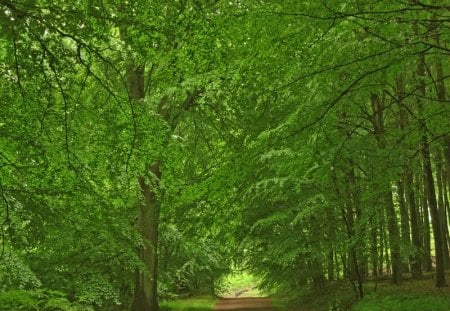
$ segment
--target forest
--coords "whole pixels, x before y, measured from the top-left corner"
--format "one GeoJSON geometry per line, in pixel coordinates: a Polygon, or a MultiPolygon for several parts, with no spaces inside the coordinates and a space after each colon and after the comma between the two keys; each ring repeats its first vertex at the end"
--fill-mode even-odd
{"type": "Polygon", "coordinates": [[[261,296],[271,296],[275,310],[418,310],[450,311],[450,56],[450,3],[441,0],[0,0],[0,311],[118,311],[209,310],[229,286],[230,274],[251,278],[261,296]],[[210,307],[186,307],[192,299],[212,299],[210,307]],[[182,307],[168,306],[175,301],[182,307]]]}

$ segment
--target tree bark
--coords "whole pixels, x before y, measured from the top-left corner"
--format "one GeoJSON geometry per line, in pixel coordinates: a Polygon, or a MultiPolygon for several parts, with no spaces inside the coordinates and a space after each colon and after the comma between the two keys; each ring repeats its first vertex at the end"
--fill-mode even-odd
{"type": "MultiPolygon", "coordinates": [[[[450,223],[450,204],[448,195],[450,191],[450,186],[447,186],[446,176],[444,173],[443,178],[443,186],[444,200],[444,204],[447,215],[447,221],[446,219],[447,225],[447,230],[450,223]]],[[[450,238],[448,239],[449,243],[449,250],[450,248],[450,238]]]]}
{"type": "MultiPolygon", "coordinates": [[[[430,272],[432,271],[431,247],[431,233],[429,209],[428,207],[427,196],[425,189],[423,189],[421,199],[421,209],[422,213],[421,218],[421,223],[424,252],[424,256],[423,267],[425,271],[430,272]]],[[[421,187],[425,188],[423,178],[422,179],[421,187]]]]}
{"type": "MultiPolygon", "coordinates": [[[[446,286],[445,273],[445,261],[443,245],[444,241],[442,234],[441,221],[437,204],[435,191],[433,174],[431,164],[430,148],[427,135],[427,129],[422,102],[418,99],[419,128],[421,133],[421,152],[423,163],[423,168],[425,191],[430,210],[433,232],[435,250],[436,264],[436,277],[435,279],[437,288],[446,286]]],[[[424,98],[426,96],[426,92],[424,80],[425,76],[425,57],[422,52],[419,56],[417,74],[419,91],[424,98]]]]}
{"type": "MultiPolygon", "coordinates": [[[[334,183],[334,187],[338,198],[342,198],[344,203],[341,209],[342,220],[345,226],[347,236],[350,241],[355,239],[354,212],[354,194],[353,192],[355,188],[352,182],[354,181],[351,176],[354,176],[353,167],[352,167],[345,173],[344,192],[342,195],[339,186],[335,170],[333,170],[332,177],[334,183]]],[[[342,254],[343,271],[344,275],[351,283],[359,300],[362,299],[364,295],[363,283],[364,281],[363,277],[360,273],[360,264],[356,244],[360,244],[358,240],[358,243],[352,242],[350,246],[347,254],[342,254]]]]}
{"type": "MultiPolygon", "coordinates": [[[[404,187],[403,180],[399,180],[397,184],[398,194],[398,201],[400,209],[401,237],[402,245],[408,247],[411,245],[410,228],[409,215],[405,200],[405,192],[404,187]]],[[[402,266],[404,272],[409,272],[409,267],[407,262],[403,262],[402,266]]]]}
{"type": "MultiPolygon", "coordinates": [[[[414,190],[414,180],[411,168],[412,164],[409,158],[405,164],[403,176],[403,182],[405,194],[405,200],[407,208],[409,212],[409,217],[412,245],[414,249],[412,254],[409,259],[410,263],[410,268],[413,279],[422,279],[422,251],[423,253],[420,231],[419,210],[418,212],[414,190]]],[[[404,86],[404,82],[402,77],[397,78],[397,92],[399,100],[399,121],[400,129],[404,132],[409,124],[408,115],[404,105],[403,98],[405,93],[404,86]]]]}
{"type": "Polygon", "coordinates": [[[443,245],[444,258],[445,264],[445,268],[448,269],[450,268],[450,264],[449,249],[448,245],[449,241],[448,237],[447,216],[446,209],[444,201],[444,193],[442,162],[442,158],[440,150],[438,150],[435,155],[436,178],[438,191],[438,198],[437,202],[440,220],[441,222],[441,231],[442,237],[444,241],[442,247],[443,245]]]}
{"type": "Polygon", "coordinates": [[[378,214],[379,219],[378,224],[379,222],[380,237],[379,235],[380,241],[379,250],[378,271],[378,275],[380,276],[384,275],[384,270],[383,266],[385,262],[386,264],[386,272],[389,273],[390,262],[389,257],[387,252],[387,248],[386,235],[384,219],[384,211],[380,210],[378,214]]]}
{"type": "Polygon", "coordinates": [[[446,174],[445,176],[447,188],[450,189],[450,135],[446,135],[444,138],[444,150],[445,168],[446,174]]]}
{"type": "MultiPolygon", "coordinates": [[[[438,54],[435,57],[437,96],[438,100],[444,105],[447,100],[446,96],[447,96],[444,72],[442,61],[442,57],[446,57],[438,54]]],[[[444,153],[445,166],[446,178],[449,188],[450,186],[450,134],[446,134],[443,139],[444,153]]],[[[433,15],[432,20],[432,29],[429,30],[433,32],[433,38],[437,46],[440,46],[440,34],[439,32],[440,26],[438,21],[436,15],[433,15]]]]}
{"type": "Polygon", "coordinates": [[[332,249],[328,251],[327,258],[327,277],[329,281],[333,281],[335,279],[334,268],[334,253],[332,249]]]}
{"type": "MultiPolygon", "coordinates": [[[[136,274],[134,297],[132,307],[132,311],[159,311],[159,306],[157,292],[157,276],[158,256],[157,252],[158,246],[158,235],[160,204],[157,195],[161,173],[158,162],[149,167],[147,173],[138,177],[138,182],[141,193],[141,198],[137,213],[137,228],[143,240],[143,244],[138,251],[139,257],[143,263],[144,269],[139,269],[136,274]],[[147,182],[145,176],[150,176],[154,182],[147,182]]],[[[127,82],[130,100],[132,105],[135,105],[144,99],[145,95],[144,90],[144,66],[129,65],[127,72],[127,82]]]]}
{"type": "Polygon", "coordinates": [[[431,216],[435,249],[436,265],[436,287],[442,287],[446,286],[445,275],[445,264],[443,244],[445,242],[442,235],[441,222],[436,200],[436,194],[435,192],[433,175],[431,165],[429,146],[426,135],[425,133],[422,137],[422,144],[421,149],[423,160],[424,178],[425,178],[424,182],[431,216]]]}
{"type": "MultiPolygon", "coordinates": [[[[138,228],[143,240],[143,245],[139,251],[140,258],[145,266],[145,270],[139,270],[137,274],[135,293],[133,304],[133,311],[155,311],[159,310],[159,306],[157,292],[157,279],[158,275],[157,271],[158,263],[158,236],[160,207],[160,203],[156,196],[154,189],[155,185],[151,185],[145,181],[144,177],[138,177],[138,181],[143,199],[138,210],[138,228]]],[[[158,162],[149,169],[159,181],[161,174],[158,162]]]]}
{"type": "MultiPolygon", "coordinates": [[[[380,175],[379,177],[381,180],[380,185],[380,189],[386,214],[388,229],[389,244],[390,248],[392,269],[392,282],[395,284],[400,284],[402,277],[401,270],[402,266],[400,248],[400,236],[398,222],[393,202],[393,198],[390,180],[386,180],[386,177],[380,175]]],[[[384,150],[386,146],[383,136],[384,134],[384,119],[383,117],[384,105],[383,101],[378,94],[371,94],[371,101],[373,113],[373,119],[372,121],[376,140],[380,150],[384,150]]]]}
{"type": "Polygon", "coordinates": [[[414,247],[414,251],[410,262],[411,267],[411,271],[413,279],[421,279],[423,275],[422,274],[422,258],[423,248],[421,239],[420,230],[419,213],[417,208],[414,190],[414,183],[413,176],[411,172],[410,164],[408,164],[405,170],[405,177],[406,199],[407,204],[409,209],[411,228],[412,243],[414,247]]]}
{"type": "MultiPolygon", "coordinates": [[[[379,266],[378,259],[378,233],[377,226],[372,226],[370,230],[371,230],[371,244],[370,248],[371,252],[372,275],[375,279],[378,277],[378,264],[379,266]]],[[[377,223],[372,220],[375,220],[372,218],[371,224],[375,223],[377,223]]]]}
{"type": "MultiPolygon", "coordinates": [[[[450,188],[450,135],[446,134],[443,139],[443,155],[444,161],[439,151],[437,162],[437,176],[439,197],[438,204],[441,217],[442,233],[447,242],[444,246],[444,254],[446,262],[446,269],[450,268],[450,259],[449,255],[450,241],[447,218],[448,211],[447,210],[448,200],[446,188],[450,188]]],[[[444,73],[444,70],[442,62],[442,56],[438,54],[435,57],[437,95],[439,102],[444,103],[447,101],[447,96],[444,73]]],[[[439,32],[440,26],[436,16],[434,13],[432,20],[432,29],[430,29],[433,33],[435,43],[439,46],[440,44],[440,34],[439,32]]]]}

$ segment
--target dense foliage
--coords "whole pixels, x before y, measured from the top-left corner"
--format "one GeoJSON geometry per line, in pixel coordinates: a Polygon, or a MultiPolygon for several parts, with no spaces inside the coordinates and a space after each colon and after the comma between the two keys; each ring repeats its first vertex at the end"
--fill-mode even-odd
{"type": "Polygon", "coordinates": [[[158,299],[194,293],[216,293],[221,279],[234,265],[244,266],[263,279],[263,288],[291,294],[305,287],[320,289],[339,279],[350,281],[359,299],[364,296],[363,284],[368,280],[388,276],[397,284],[405,277],[420,279],[425,271],[435,270],[436,287],[446,286],[445,269],[450,268],[449,246],[450,194],[449,6],[442,0],[410,1],[291,1],[287,0],[231,1],[96,1],[0,0],[0,196],[2,207],[0,211],[0,307],[35,310],[158,310],[158,299]]]}

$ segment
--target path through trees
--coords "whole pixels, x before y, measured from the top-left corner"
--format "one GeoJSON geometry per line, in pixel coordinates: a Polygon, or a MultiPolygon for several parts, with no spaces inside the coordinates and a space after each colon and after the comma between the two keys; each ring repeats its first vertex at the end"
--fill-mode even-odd
{"type": "Polygon", "coordinates": [[[271,298],[228,298],[226,299],[221,299],[217,304],[213,310],[221,310],[248,311],[252,310],[271,311],[275,310],[272,305],[271,298]]]}

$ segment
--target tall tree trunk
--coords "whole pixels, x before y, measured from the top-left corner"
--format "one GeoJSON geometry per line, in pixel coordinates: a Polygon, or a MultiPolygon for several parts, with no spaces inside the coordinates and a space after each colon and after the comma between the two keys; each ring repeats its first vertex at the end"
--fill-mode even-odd
{"type": "Polygon", "coordinates": [[[436,177],[438,192],[438,199],[437,203],[440,217],[441,225],[441,232],[443,240],[444,240],[443,247],[445,266],[446,269],[450,268],[450,264],[449,249],[448,245],[449,241],[448,236],[447,217],[446,208],[444,202],[444,193],[442,162],[442,156],[440,150],[437,150],[435,157],[436,177]]]}
{"type": "Polygon", "coordinates": [[[443,187],[444,207],[446,214],[447,217],[445,221],[446,224],[445,224],[447,232],[447,236],[448,246],[449,252],[450,250],[450,232],[449,228],[450,222],[450,204],[448,195],[450,188],[450,187],[447,187],[446,179],[446,175],[444,173],[442,177],[443,181],[442,180],[443,187]]]}
{"type": "Polygon", "coordinates": [[[357,264],[355,265],[355,269],[359,269],[355,272],[358,279],[358,284],[362,285],[365,280],[365,267],[367,260],[363,253],[364,251],[363,232],[355,231],[361,227],[357,225],[362,222],[361,196],[361,192],[359,184],[355,173],[354,164],[352,160],[350,160],[350,164],[351,168],[348,172],[347,177],[347,182],[350,188],[348,200],[354,210],[354,224],[353,229],[355,236],[358,240],[355,246],[355,255],[357,259],[357,264]]]}
{"type": "MultiPolygon", "coordinates": [[[[446,268],[450,268],[450,260],[449,255],[450,241],[447,216],[448,195],[446,191],[447,186],[450,190],[450,136],[447,132],[443,139],[443,147],[444,145],[443,155],[444,161],[439,153],[439,167],[436,168],[441,172],[437,172],[438,182],[439,198],[442,202],[438,201],[439,209],[441,214],[442,228],[444,236],[447,241],[446,248],[444,244],[444,249],[446,261],[446,268]]],[[[435,57],[436,79],[437,91],[437,97],[440,102],[443,103],[447,102],[447,96],[443,65],[442,62],[442,55],[437,54],[435,57]]],[[[434,13],[432,20],[433,29],[432,27],[434,40],[437,46],[440,46],[440,26],[436,16],[434,13]]]]}
{"type": "Polygon", "coordinates": [[[420,233],[420,225],[419,218],[420,218],[416,203],[415,195],[414,190],[414,183],[413,176],[411,172],[410,164],[408,164],[405,170],[405,177],[406,199],[407,204],[409,207],[410,221],[411,225],[411,229],[412,243],[414,247],[414,251],[410,263],[411,267],[411,271],[413,279],[422,279],[422,256],[423,248],[420,233]]]}
{"type": "MultiPolygon", "coordinates": [[[[446,57],[446,54],[441,55],[437,54],[435,58],[436,78],[437,94],[438,101],[444,104],[447,102],[447,96],[444,72],[442,61],[442,57],[446,57]]],[[[450,134],[447,133],[443,138],[444,154],[445,166],[446,178],[449,188],[450,186],[450,134]]],[[[437,20],[437,16],[434,14],[432,18],[432,27],[430,30],[433,34],[434,43],[438,46],[441,46],[440,39],[440,26],[437,20]]]]}
{"type": "MultiPolygon", "coordinates": [[[[410,230],[410,226],[409,215],[405,200],[405,192],[404,187],[403,180],[399,180],[397,184],[398,194],[398,201],[400,209],[401,237],[402,245],[405,247],[409,247],[411,244],[410,230]]],[[[403,271],[409,272],[409,267],[407,262],[404,262],[402,266],[403,266],[403,271]]]]}
{"type": "Polygon", "coordinates": [[[386,261],[386,272],[388,269],[389,263],[388,255],[386,252],[386,256],[384,256],[385,252],[386,244],[386,238],[384,222],[384,214],[383,210],[380,210],[379,213],[379,222],[378,220],[379,226],[379,239],[380,243],[379,248],[378,271],[378,275],[380,276],[384,275],[384,271],[383,266],[386,261]]]}
{"type": "MultiPolygon", "coordinates": [[[[430,148],[428,140],[427,129],[422,102],[420,98],[418,101],[419,127],[421,134],[421,153],[423,162],[425,193],[426,191],[427,199],[429,205],[432,222],[436,262],[436,287],[443,287],[446,285],[445,276],[445,261],[443,245],[444,241],[442,236],[441,221],[437,204],[435,191],[433,174],[431,164],[430,148]]],[[[419,56],[417,74],[419,91],[421,96],[425,98],[426,92],[424,80],[425,76],[425,57],[422,52],[419,56]]]]}
{"type": "MultiPolygon", "coordinates": [[[[422,227],[422,232],[424,252],[424,256],[423,267],[425,271],[430,272],[432,271],[431,245],[431,233],[429,209],[428,207],[427,196],[425,189],[423,189],[420,203],[422,213],[421,220],[422,224],[421,229],[422,227]]],[[[422,180],[421,186],[424,187],[424,181],[422,180]]]]}
{"type": "Polygon", "coordinates": [[[328,208],[327,213],[327,219],[329,220],[328,229],[327,241],[329,244],[329,249],[327,255],[327,277],[329,281],[331,281],[335,280],[335,270],[334,253],[335,253],[334,249],[333,244],[335,240],[335,228],[336,220],[333,213],[333,212],[335,212],[328,208]]]}
{"type": "Polygon", "coordinates": [[[363,284],[364,279],[360,272],[360,264],[357,249],[358,247],[354,244],[360,244],[359,241],[355,243],[355,229],[354,222],[355,220],[353,204],[354,204],[353,198],[354,192],[353,194],[354,187],[351,183],[351,176],[354,174],[352,166],[349,171],[345,173],[344,188],[344,192],[341,193],[335,170],[333,170],[332,177],[334,184],[334,186],[338,199],[342,199],[343,205],[341,209],[342,220],[344,224],[349,241],[351,241],[347,254],[341,254],[344,275],[351,283],[358,298],[358,299],[362,299],[364,295],[363,284]]]}
{"type": "MultiPolygon", "coordinates": [[[[389,243],[391,256],[392,272],[392,282],[395,284],[399,284],[402,278],[401,269],[402,265],[401,261],[400,244],[400,236],[398,222],[394,206],[390,180],[386,180],[386,177],[379,174],[378,178],[382,179],[380,183],[382,197],[387,219],[389,243]]],[[[378,94],[371,94],[371,101],[373,113],[373,120],[372,120],[375,136],[380,150],[384,150],[386,146],[383,135],[384,135],[384,119],[383,115],[384,109],[384,103],[378,94]]]]}
{"type": "Polygon", "coordinates": [[[384,245],[381,255],[381,262],[384,262],[385,264],[386,275],[392,276],[392,259],[391,255],[389,251],[389,247],[388,238],[384,222],[386,221],[384,219],[383,221],[383,226],[382,224],[383,232],[383,247],[384,245]]]}
{"type": "MultiPolygon", "coordinates": [[[[419,215],[414,190],[414,181],[411,167],[413,167],[408,155],[407,163],[405,163],[403,178],[403,182],[405,194],[405,200],[407,208],[409,212],[410,229],[411,233],[412,245],[414,249],[412,254],[410,257],[410,267],[413,279],[422,279],[422,244],[420,234],[420,226],[419,215]]],[[[403,76],[399,76],[397,79],[397,90],[399,110],[399,125],[401,130],[405,131],[409,124],[408,116],[404,102],[405,90],[405,85],[403,76]]]]}
{"type": "Polygon", "coordinates": [[[445,176],[447,188],[450,189],[450,135],[446,135],[444,138],[444,150],[445,168],[446,174],[445,176]]]}
{"type": "MultiPolygon", "coordinates": [[[[157,293],[157,276],[158,256],[157,252],[158,246],[158,232],[160,205],[157,195],[161,173],[159,163],[155,163],[148,169],[148,173],[137,178],[141,193],[141,198],[137,213],[137,228],[143,240],[143,244],[139,250],[139,256],[145,268],[136,272],[136,276],[134,297],[132,307],[133,311],[158,311],[159,307],[157,293]],[[155,180],[151,183],[146,181],[145,176],[150,175],[155,180]]],[[[127,71],[128,87],[129,94],[132,105],[139,104],[145,96],[144,89],[144,66],[130,65],[127,71]]]]}
{"type": "MultiPolygon", "coordinates": [[[[448,195],[450,191],[450,186],[447,186],[446,176],[444,173],[443,178],[443,185],[444,201],[444,205],[446,210],[447,216],[447,229],[449,229],[450,221],[450,204],[448,195]]],[[[449,250],[450,248],[450,237],[449,239],[449,250]]]]}
{"type": "Polygon", "coordinates": [[[402,277],[401,270],[402,266],[400,250],[400,241],[398,224],[393,202],[392,194],[391,190],[390,192],[385,194],[386,213],[387,217],[388,227],[389,233],[388,231],[390,250],[391,255],[392,277],[392,282],[395,284],[400,284],[402,277]]]}
{"type": "MultiPolygon", "coordinates": [[[[340,198],[342,203],[341,213],[343,222],[350,242],[348,249],[348,253],[343,257],[347,260],[343,262],[344,269],[344,273],[351,283],[358,298],[362,299],[364,295],[363,285],[364,277],[362,261],[363,257],[362,254],[363,242],[361,232],[357,232],[358,228],[358,221],[361,221],[361,208],[360,191],[358,183],[356,179],[353,158],[343,158],[346,167],[343,171],[342,179],[338,180],[335,169],[332,172],[332,177],[337,195],[337,198],[340,198]],[[343,192],[340,185],[343,185],[343,192]]],[[[352,134],[344,128],[340,128],[341,135],[349,137],[352,134]]],[[[345,110],[340,112],[340,116],[344,119],[348,118],[345,110]]]]}
{"type": "Polygon", "coordinates": [[[333,245],[334,245],[335,237],[335,231],[336,221],[334,213],[334,210],[330,209],[327,209],[326,213],[328,222],[327,229],[327,235],[325,238],[329,246],[329,249],[327,253],[327,277],[329,281],[333,281],[335,278],[335,270],[334,253],[335,253],[333,245]]]}
{"type": "Polygon", "coordinates": [[[436,287],[443,287],[446,285],[445,278],[445,264],[443,244],[445,242],[442,235],[441,222],[436,200],[436,194],[435,192],[433,175],[431,165],[430,153],[426,135],[425,133],[422,137],[422,144],[421,149],[423,161],[425,191],[429,205],[432,223],[434,241],[436,262],[436,287]]]}
{"type": "MultiPolygon", "coordinates": [[[[156,196],[155,191],[152,189],[153,185],[148,184],[143,177],[139,177],[138,180],[143,199],[140,205],[138,213],[138,228],[143,239],[143,245],[140,249],[140,257],[147,271],[140,271],[138,272],[134,298],[133,307],[133,311],[155,311],[159,310],[159,306],[157,294],[157,278],[158,256],[157,250],[158,246],[158,231],[159,223],[160,203],[156,196]]],[[[158,162],[149,169],[159,180],[161,175],[158,162]]]]}
{"type": "Polygon", "coordinates": [[[339,280],[341,277],[341,272],[340,265],[338,259],[338,253],[336,250],[334,253],[335,270],[336,280],[339,280]]]}
{"type": "Polygon", "coordinates": [[[328,251],[327,258],[327,277],[329,281],[331,281],[335,280],[335,276],[334,271],[335,273],[334,264],[334,253],[332,248],[328,251]]]}
{"type": "Polygon", "coordinates": [[[369,222],[372,223],[371,229],[371,244],[370,248],[371,252],[372,275],[375,279],[378,277],[378,264],[379,266],[378,257],[378,232],[376,224],[377,223],[373,221],[374,219],[372,216],[372,221],[369,222]]]}

